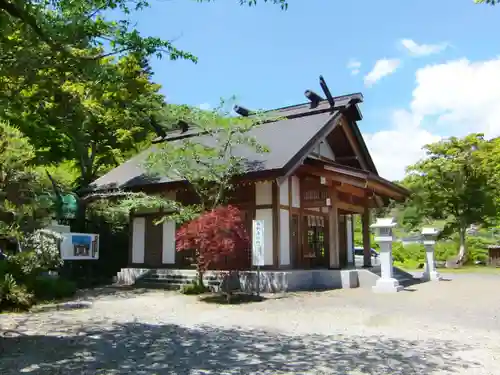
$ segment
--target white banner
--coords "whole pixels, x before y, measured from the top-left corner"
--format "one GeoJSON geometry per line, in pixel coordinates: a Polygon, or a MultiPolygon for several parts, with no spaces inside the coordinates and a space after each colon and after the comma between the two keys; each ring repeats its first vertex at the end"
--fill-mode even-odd
{"type": "Polygon", "coordinates": [[[264,266],[264,220],[253,220],[253,227],[252,250],[252,264],[255,266],[264,266]]]}

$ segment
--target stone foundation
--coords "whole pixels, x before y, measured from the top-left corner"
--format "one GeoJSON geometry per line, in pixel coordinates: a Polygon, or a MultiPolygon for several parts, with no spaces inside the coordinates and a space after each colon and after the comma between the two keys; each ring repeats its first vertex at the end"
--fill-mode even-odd
{"type": "MultiPolygon", "coordinates": [[[[260,292],[267,293],[275,293],[297,291],[317,290],[351,288],[356,288],[360,286],[360,282],[358,276],[358,270],[353,269],[351,270],[313,270],[261,271],[259,279],[260,292]]],[[[115,283],[123,285],[131,285],[152,271],[151,269],[135,268],[121,269],[116,278],[115,283]]],[[[248,292],[255,292],[257,289],[257,271],[243,271],[239,273],[241,290],[248,292]]],[[[183,275],[194,279],[196,271],[192,270],[170,269],[162,269],[161,272],[164,277],[183,275]]],[[[204,275],[206,285],[212,284],[214,280],[218,279],[218,271],[208,271],[204,275]]]]}

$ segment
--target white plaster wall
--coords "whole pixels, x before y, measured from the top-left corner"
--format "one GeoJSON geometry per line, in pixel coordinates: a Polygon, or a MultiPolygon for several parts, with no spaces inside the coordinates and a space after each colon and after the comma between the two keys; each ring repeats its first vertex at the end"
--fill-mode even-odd
{"type": "Polygon", "coordinates": [[[319,147],[320,149],[320,150],[319,154],[324,157],[334,160],[335,160],[335,156],[332,149],[331,148],[328,143],[324,142],[321,142],[319,147]]]}
{"type": "Polygon", "coordinates": [[[300,208],[300,181],[298,177],[294,176],[293,175],[291,179],[292,187],[292,206],[296,208],[300,208]]]}
{"type": "Polygon", "coordinates": [[[145,226],[146,222],[144,217],[135,217],[133,220],[132,245],[132,263],[137,264],[144,263],[145,245],[145,226]]]}
{"type": "Polygon", "coordinates": [[[289,186],[288,179],[287,179],[279,185],[279,190],[280,204],[284,205],[288,205],[289,203],[289,186]]]}
{"type": "Polygon", "coordinates": [[[280,209],[280,265],[290,265],[290,229],[289,212],[288,210],[280,209]]]}
{"type": "Polygon", "coordinates": [[[273,265],[273,222],[272,209],[256,209],[256,215],[255,220],[264,220],[264,261],[265,265],[273,265]]]}
{"type": "Polygon", "coordinates": [[[256,205],[265,205],[272,204],[272,182],[268,181],[260,183],[256,183],[256,205]]]}
{"type": "Polygon", "coordinates": [[[175,264],[175,231],[176,227],[174,221],[165,221],[162,225],[162,231],[163,229],[162,238],[162,264],[175,264]]]}

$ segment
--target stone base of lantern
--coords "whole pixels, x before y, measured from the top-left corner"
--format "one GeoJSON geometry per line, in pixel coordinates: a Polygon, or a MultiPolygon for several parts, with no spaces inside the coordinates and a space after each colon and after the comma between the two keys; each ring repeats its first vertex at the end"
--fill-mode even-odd
{"type": "Polygon", "coordinates": [[[380,278],[372,288],[373,292],[378,293],[395,293],[400,291],[403,290],[403,286],[399,284],[398,280],[391,278],[380,278]]]}

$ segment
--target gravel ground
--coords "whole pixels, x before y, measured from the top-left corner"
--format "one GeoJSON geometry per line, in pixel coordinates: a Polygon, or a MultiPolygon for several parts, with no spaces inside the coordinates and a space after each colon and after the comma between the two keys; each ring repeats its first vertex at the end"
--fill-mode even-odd
{"type": "Polygon", "coordinates": [[[500,374],[500,299],[494,294],[500,286],[500,279],[469,277],[446,282],[418,284],[396,295],[378,295],[363,289],[330,291],[318,293],[299,293],[273,297],[263,302],[236,306],[209,305],[198,301],[196,297],[188,297],[169,292],[126,291],[85,296],[94,301],[93,308],[86,310],[60,311],[32,314],[0,315],[0,324],[5,334],[0,339],[0,374],[178,374],[350,374],[354,375],[431,374],[500,374]]]}

